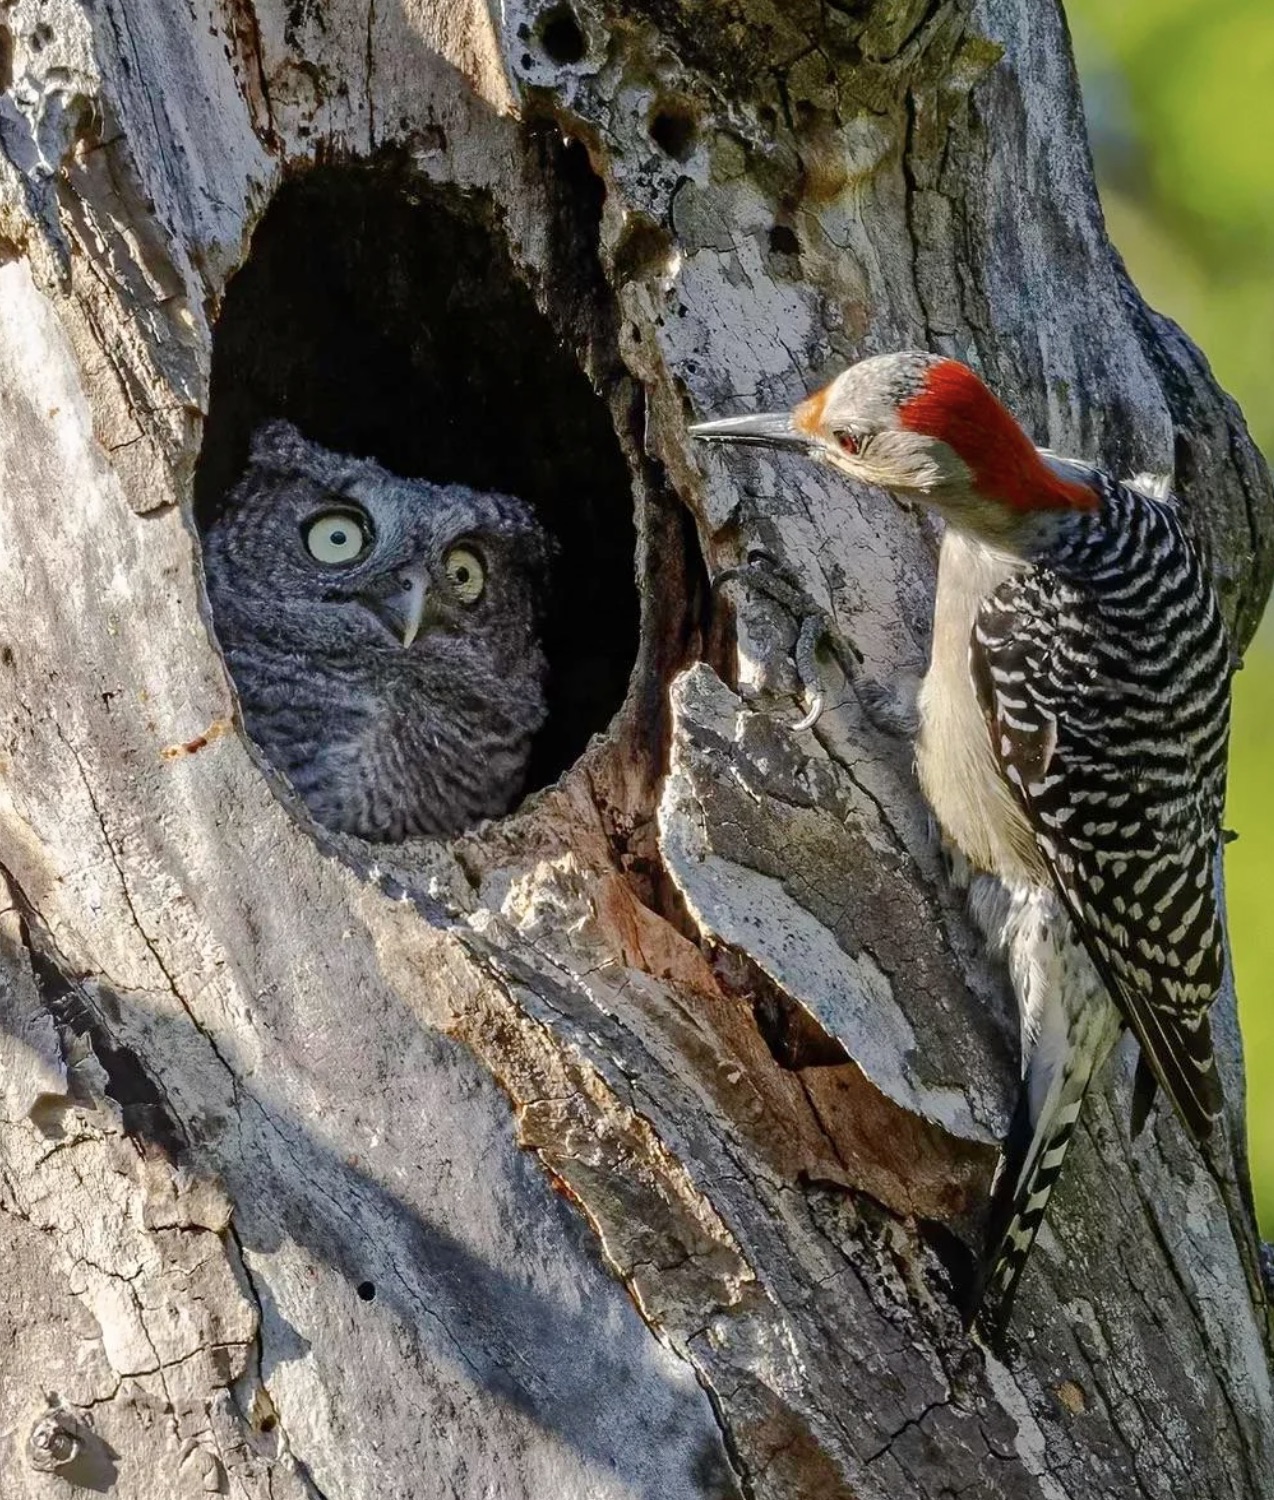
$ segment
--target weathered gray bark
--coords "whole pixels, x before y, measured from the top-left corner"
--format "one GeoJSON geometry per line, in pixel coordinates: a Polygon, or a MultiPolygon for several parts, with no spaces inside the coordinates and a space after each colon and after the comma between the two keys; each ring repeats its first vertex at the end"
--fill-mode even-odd
{"type": "MultiPolygon", "coordinates": [[[[0,536],[2,968],[0,1207],[0,1468],[6,1500],[87,1490],[120,1496],[535,1497],[1260,1497],[1274,1493],[1274,1433],[1266,1310],[1253,1299],[1241,1156],[1242,1086],[1232,995],[1218,1008],[1233,1118],[1221,1190],[1169,1119],[1129,1142],[1127,1050],[1098,1092],[1019,1302],[1017,1348],[991,1359],[961,1334],[948,1285],[976,1231],[1016,1072],[1011,1003],[947,889],[903,747],[880,737],[844,692],[812,735],[793,734],[792,621],[758,595],[711,596],[701,580],[759,545],[802,576],[882,678],[922,658],[935,538],[921,519],[793,465],[706,464],[685,439],[685,415],[789,400],[860,353],[920,343],[973,358],[1051,445],[1126,467],[1170,468],[1214,534],[1229,613],[1246,639],[1270,578],[1271,490],[1238,416],[1185,339],[1141,304],[1104,238],[1062,21],[1053,0],[553,4],[409,0],[8,0],[0,9],[0,536]],[[600,390],[632,480],[642,638],[623,710],[558,783],[504,823],[435,852],[337,847],[302,826],[232,728],[232,695],[203,620],[191,495],[196,462],[215,493],[217,407],[251,415],[232,365],[210,402],[215,317],[279,182],[313,163],[371,163],[378,191],[480,231],[530,286],[551,332],[600,390]],[[69,1466],[28,1447],[48,1400],[80,1446],[69,1466]]],[[[499,399],[500,368],[462,369],[494,449],[539,425],[550,472],[571,446],[552,413],[499,399]]],[[[306,358],[261,336],[259,381],[290,362],[289,391],[304,389],[306,358]]]]}

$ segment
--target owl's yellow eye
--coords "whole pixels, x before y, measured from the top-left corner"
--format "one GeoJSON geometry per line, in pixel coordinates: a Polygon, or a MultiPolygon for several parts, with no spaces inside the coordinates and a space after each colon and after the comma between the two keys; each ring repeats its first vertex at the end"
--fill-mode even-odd
{"type": "Polygon", "coordinates": [[[307,549],[315,560],[325,564],[344,564],[353,562],[361,556],[373,539],[370,524],[356,513],[347,510],[325,512],[305,525],[304,538],[307,549]]]}
{"type": "Polygon", "coordinates": [[[458,546],[451,549],[446,556],[444,563],[447,578],[458,599],[466,605],[473,605],[481,596],[485,586],[485,571],[482,561],[476,553],[467,547],[458,546]]]}

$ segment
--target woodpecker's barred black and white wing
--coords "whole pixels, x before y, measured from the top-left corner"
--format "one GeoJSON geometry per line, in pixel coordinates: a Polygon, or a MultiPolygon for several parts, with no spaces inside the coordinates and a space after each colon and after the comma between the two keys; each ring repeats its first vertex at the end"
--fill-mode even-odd
{"type": "MultiPolygon", "coordinates": [[[[1064,527],[1044,561],[1012,576],[981,605],[971,641],[970,666],[1000,767],[1029,822],[1075,929],[1119,1012],[1138,1037],[1144,1058],[1193,1137],[1204,1140],[1222,1109],[1208,1012],[1223,980],[1224,944],[1214,893],[1225,782],[1231,666],[1229,642],[1203,557],[1173,503],[1094,475],[1102,507],[1064,527]]],[[[997,1186],[987,1288],[1006,1310],[1044,1211],[1092,1073],[1100,1062],[1083,1038],[1089,1023],[1070,1017],[1072,1056],[1049,1065],[1056,1077],[1034,1092],[1051,1100],[1033,1120],[1019,1113],[997,1186]]]]}
{"type": "Polygon", "coordinates": [[[1001,769],[1015,791],[1083,941],[1144,1051],[1156,1077],[1194,1137],[1205,1139],[1222,1107],[1207,1013],[1222,983],[1224,946],[1214,887],[1224,798],[1232,663],[1229,642],[1203,557],[1173,504],[1098,477],[1104,489],[1101,520],[1067,529],[1048,561],[1013,576],[982,604],[973,633],[970,664],[1001,769]]]}

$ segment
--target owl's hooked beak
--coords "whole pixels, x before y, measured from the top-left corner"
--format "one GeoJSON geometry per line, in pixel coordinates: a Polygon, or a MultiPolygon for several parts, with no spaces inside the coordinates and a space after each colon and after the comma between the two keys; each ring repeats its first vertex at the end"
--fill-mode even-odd
{"type": "Polygon", "coordinates": [[[425,612],[428,588],[428,577],[422,565],[405,571],[401,578],[406,587],[401,597],[404,603],[402,640],[404,649],[408,649],[418,635],[425,612]]]}
{"type": "Polygon", "coordinates": [[[389,594],[382,593],[365,600],[384,624],[401,637],[403,650],[410,648],[420,632],[426,616],[431,579],[428,567],[422,563],[404,567],[396,576],[401,589],[389,594]]]}

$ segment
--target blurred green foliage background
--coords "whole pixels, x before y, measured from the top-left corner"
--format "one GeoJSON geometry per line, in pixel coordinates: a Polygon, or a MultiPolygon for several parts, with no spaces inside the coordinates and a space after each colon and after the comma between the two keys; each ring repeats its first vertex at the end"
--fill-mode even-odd
{"type": "MultiPolygon", "coordinates": [[[[1268,460],[1274,458],[1274,45],[1274,0],[1066,0],[1109,232],[1147,301],[1179,322],[1204,351],[1221,383],[1237,398],[1268,460]]],[[[1249,1140],[1258,1206],[1266,1235],[1274,1232],[1274,1006],[1266,989],[1274,972],[1274,800],[1268,787],[1274,760],[1274,609],[1249,650],[1236,684],[1227,824],[1241,834],[1226,855],[1230,926],[1247,1063],[1249,1140]]]]}

